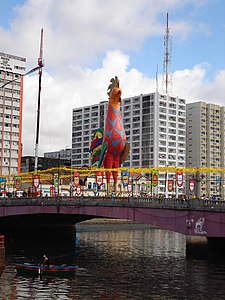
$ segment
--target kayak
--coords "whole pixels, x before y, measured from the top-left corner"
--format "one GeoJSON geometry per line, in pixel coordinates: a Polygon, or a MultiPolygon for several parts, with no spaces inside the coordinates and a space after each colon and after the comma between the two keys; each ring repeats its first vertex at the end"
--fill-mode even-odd
{"type": "Polygon", "coordinates": [[[73,277],[78,269],[78,266],[58,265],[42,266],[44,265],[35,265],[27,263],[23,263],[25,264],[17,264],[15,265],[16,273],[19,277],[20,275],[25,276],[40,276],[69,277],[73,277]]]}

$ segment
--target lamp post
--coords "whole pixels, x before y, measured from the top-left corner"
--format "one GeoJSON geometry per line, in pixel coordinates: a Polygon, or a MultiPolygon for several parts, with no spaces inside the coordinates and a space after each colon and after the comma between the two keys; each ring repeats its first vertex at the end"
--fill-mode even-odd
{"type": "Polygon", "coordinates": [[[60,151],[59,149],[58,160],[58,191],[57,192],[59,198],[59,192],[60,178],[60,151]]]}

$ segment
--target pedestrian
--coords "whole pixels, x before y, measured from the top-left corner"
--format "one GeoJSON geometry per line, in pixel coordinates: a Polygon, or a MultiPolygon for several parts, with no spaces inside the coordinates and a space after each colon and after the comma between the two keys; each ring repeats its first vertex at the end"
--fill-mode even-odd
{"type": "Polygon", "coordinates": [[[43,265],[50,267],[48,266],[50,266],[50,262],[48,257],[45,255],[43,257],[43,265]]]}

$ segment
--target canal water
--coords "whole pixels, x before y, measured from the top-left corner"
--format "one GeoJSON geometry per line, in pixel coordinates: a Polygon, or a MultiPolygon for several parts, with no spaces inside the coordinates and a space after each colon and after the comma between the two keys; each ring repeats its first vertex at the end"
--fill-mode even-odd
{"type": "Polygon", "coordinates": [[[83,300],[96,299],[108,300],[115,299],[127,300],[146,299],[225,299],[225,260],[217,257],[194,259],[187,259],[185,253],[186,242],[185,237],[176,233],[154,228],[128,228],[121,225],[117,228],[97,229],[77,232],[74,239],[68,237],[64,239],[60,236],[42,236],[23,239],[11,237],[6,241],[5,267],[0,278],[0,300],[17,299],[21,300],[30,299],[42,300],[57,299],[79,299],[83,300]],[[73,278],[38,278],[20,277],[15,274],[14,264],[24,262],[41,263],[43,254],[47,254],[53,264],[62,264],[79,265],[81,271],[73,278]]]}

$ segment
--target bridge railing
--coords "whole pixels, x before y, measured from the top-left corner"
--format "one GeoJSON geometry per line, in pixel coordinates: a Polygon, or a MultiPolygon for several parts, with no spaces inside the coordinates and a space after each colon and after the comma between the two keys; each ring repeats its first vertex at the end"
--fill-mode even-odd
{"type": "Polygon", "coordinates": [[[215,200],[191,199],[187,200],[176,198],[140,197],[83,197],[85,196],[75,197],[43,197],[29,198],[25,197],[17,198],[0,198],[0,206],[8,206],[39,205],[37,206],[44,205],[52,206],[59,205],[96,205],[117,206],[140,207],[162,208],[171,209],[199,210],[213,210],[218,211],[225,210],[225,201],[221,200],[213,201],[215,200]]]}

